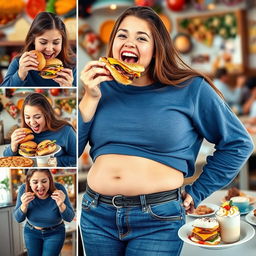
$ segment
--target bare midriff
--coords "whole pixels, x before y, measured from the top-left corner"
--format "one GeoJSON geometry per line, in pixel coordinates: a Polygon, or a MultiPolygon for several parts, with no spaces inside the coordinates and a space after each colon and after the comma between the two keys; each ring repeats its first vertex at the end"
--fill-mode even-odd
{"type": "Polygon", "coordinates": [[[129,196],[154,193],[164,191],[172,190],[181,187],[184,181],[184,177],[182,172],[178,170],[158,162],[146,158],[135,156],[111,154],[98,156],[88,174],[87,181],[90,188],[100,194],[113,196],[119,194],[129,196]]]}

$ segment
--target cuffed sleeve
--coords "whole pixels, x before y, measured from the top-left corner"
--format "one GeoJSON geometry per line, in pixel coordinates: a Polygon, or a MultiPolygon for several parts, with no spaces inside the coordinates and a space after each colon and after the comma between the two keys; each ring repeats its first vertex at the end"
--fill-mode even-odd
{"type": "Polygon", "coordinates": [[[252,140],[250,136],[240,121],[230,109],[226,103],[220,98],[210,85],[203,80],[200,85],[196,95],[192,95],[194,103],[193,123],[200,135],[211,143],[215,144],[215,151],[212,156],[207,157],[207,162],[203,169],[202,173],[196,181],[191,185],[187,185],[185,189],[192,197],[196,206],[205,198],[215,191],[220,189],[227,185],[236,177],[240,170],[251,154],[254,148],[252,140]]]}
{"type": "Polygon", "coordinates": [[[17,152],[13,152],[10,145],[6,146],[8,147],[5,147],[3,154],[5,156],[16,156],[17,154],[17,152]]]}

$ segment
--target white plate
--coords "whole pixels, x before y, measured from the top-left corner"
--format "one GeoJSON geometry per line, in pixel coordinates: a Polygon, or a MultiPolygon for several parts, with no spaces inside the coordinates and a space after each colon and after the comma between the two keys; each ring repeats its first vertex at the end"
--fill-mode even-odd
{"type": "Polygon", "coordinates": [[[246,215],[245,218],[246,221],[253,225],[256,225],[256,215],[255,217],[253,211],[252,211],[246,215]]]}
{"type": "Polygon", "coordinates": [[[34,159],[41,158],[49,157],[48,158],[51,156],[54,156],[56,154],[61,150],[61,146],[57,145],[56,144],[56,148],[55,151],[49,154],[41,156],[36,156],[38,155],[34,156],[26,156],[26,157],[34,159]]]}
{"type": "Polygon", "coordinates": [[[186,214],[190,217],[197,217],[195,218],[201,217],[205,217],[214,215],[215,213],[219,208],[220,207],[214,204],[208,203],[203,203],[200,205],[206,205],[208,207],[213,209],[214,211],[214,212],[207,214],[200,215],[196,214],[186,214]]]}
{"type": "Polygon", "coordinates": [[[191,241],[188,237],[191,233],[193,228],[193,221],[184,225],[179,229],[178,234],[180,238],[181,239],[185,242],[191,245],[198,246],[204,248],[216,250],[217,249],[222,249],[229,248],[235,246],[240,245],[248,241],[254,236],[255,232],[254,228],[249,224],[243,221],[241,221],[241,229],[240,240],[234,243],[229,244],[221,243],[217,245],[205,245],[196,243],[191,241]]]}

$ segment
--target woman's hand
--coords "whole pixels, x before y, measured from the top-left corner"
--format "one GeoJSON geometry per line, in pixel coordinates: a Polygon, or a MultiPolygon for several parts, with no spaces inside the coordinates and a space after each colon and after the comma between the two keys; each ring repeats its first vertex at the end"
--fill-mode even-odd
{"type": "Polygon", "coordinates": [[[32,52],[24,52],[21,56],[19,61],[19,65],[18,74],[21,80],[25,80],[28,74],[28,71],[33,70],[39,71],[38,70],[38,66],[39,62],[37,60],[37,55],[32,52]]]}
{"type": "Polygon", "coordinates": [[[54,201],[55,200],[56,203],[58,207],[61,207],[64,203],[66,196],[62,190],[56,190],[52,193],[51,197],[54,201]]]}
{"type": "Polygon", "coordinates": [[[113,79],[110,73],[105,67],[106,64],[102,62],[98,61],[90,61],[84,68],[81,73],[80,79],[81,79],[84,85],[86,92],[87,96],[94,98],[100,99],[101,97],[101,92],[99,86],[101,82],[113,80],[113,79]]]}
{"type": "Polygon", "coordinates": [[[19,145],[22,140],[23,140],[26,135],[26,133],[20,129],[17,129],[12,133],[11,138],[11,148],[12,152],[17,152],[18,150],[19,145]]]}
{"type": "Polygon", "coordinates": [[[193,198],[192,199],[191,195],[184,191],[182,193],[183,204],[186,211],[186,213],[190,213],[190,214],[194,213],[195,210],[193,198]]]}
{"type": "Polygon", "coordinates": [[[61,87],[72,87],[73,81],[74,79],[72,70],[67,68],[64,68],[56,74],[59,76],[53,79],[53,80],[58,83],[61,87]]]}
{"type": "Polygon", "coordinates": [[[28,206],[31,201],[34,200],[35,196],[33,192],[27,192],[25,193],[21,196],[21,200],[22,204],[21,205],[21,209],[23,213],[26,213],[27,211],[28,206]]]}

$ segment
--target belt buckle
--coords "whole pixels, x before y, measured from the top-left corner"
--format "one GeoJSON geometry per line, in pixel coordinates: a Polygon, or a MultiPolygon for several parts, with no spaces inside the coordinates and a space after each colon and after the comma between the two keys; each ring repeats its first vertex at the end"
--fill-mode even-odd
{"type": "Polygon", "coordinates": [[[122,206],[117,206],[115,203],[115,199],[118,199],[116,198],[121,197],[122,199],[123,195],[119,194],[114,196],[113,195],[112,202],[113,206],[117,208],[122,208],[122,206]]]}

